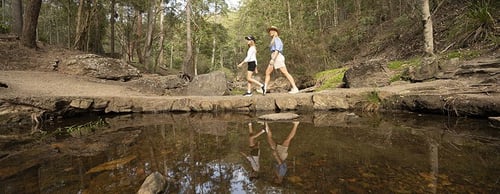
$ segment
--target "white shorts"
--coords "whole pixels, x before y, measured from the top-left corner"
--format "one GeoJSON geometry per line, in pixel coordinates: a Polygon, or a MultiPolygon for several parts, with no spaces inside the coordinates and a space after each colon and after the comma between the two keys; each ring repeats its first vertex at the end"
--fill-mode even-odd
{"type": "Polygon", "coordinates": [[[274,69],[278,69],[283,67],[287,67],[285,65],[285,57],[280,53],[279,52],[278,56],[277,56],[273,66],[274,66],[274,69]]]}
{"type": "Polygon", "coordinates": [[[282,161],[285,161],[288,155],[288,151],[287,153],[288,147],[283,146],[281,145],[277,145],[276,150],[278,155],[282,161]]]}

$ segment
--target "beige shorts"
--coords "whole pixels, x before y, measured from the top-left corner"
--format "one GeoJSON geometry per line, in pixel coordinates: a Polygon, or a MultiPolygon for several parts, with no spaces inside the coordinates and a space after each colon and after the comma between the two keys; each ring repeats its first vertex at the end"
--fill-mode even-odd
{"type": "Polygon", "coordinates": [[[273,66],[274,66],[274,69],[278,69],[283,67],[287,67],[285,65],[285,58],[280,52],[276,58],[275,62],[273,66]]]}
{"type": "Polygon", "coordinates": [[[288,155],[288,151],[287,153],[288,147],[286,147],[281,145],[277,145],[276,151],[278,155],[282,161],[286,160],[286,159],[288,155]]]}

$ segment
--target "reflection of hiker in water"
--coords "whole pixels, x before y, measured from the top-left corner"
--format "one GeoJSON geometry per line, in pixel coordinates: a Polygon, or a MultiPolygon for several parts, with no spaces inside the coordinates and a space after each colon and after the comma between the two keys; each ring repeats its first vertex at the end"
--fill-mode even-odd
{"type": "Polygon", "coordinates": [[[260,154],[260,142],[255,140],[255,139],[266,131],[262,130],[257,133],[253,133],[252,123],[248,123],[249,133],[249,137],[248,139],[250,151],[250,155],[245,154],[244,152],[240,152],[250,163],[252,168],[252,172],[249,175],[250,178],[257,178],[260,168],[259,160],[260,154]]]}
{"type": "Polygon", "coordinates": [[[276,161],[274,172],[275,177],[274,182],[278,184],[281,184],[285,175],[287,171],[287,166],[286,161],[288,154],[288,150],[290,143],[292,139],[295,135],[299,123],[298,121],[294,121],[293,123],[293,127],[286,139],[281,143],[283,144],[278,144],[273,140],[272,133],[271,129],[268,126],[267,121],[265,124],[265,129],[267,133],[267,139],[270,146],[271,146],[272,152],[273,157],[276,161]]]}

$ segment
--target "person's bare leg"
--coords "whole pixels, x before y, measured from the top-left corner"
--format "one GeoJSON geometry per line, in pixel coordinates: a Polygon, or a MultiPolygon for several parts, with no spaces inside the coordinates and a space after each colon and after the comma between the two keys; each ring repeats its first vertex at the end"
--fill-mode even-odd
{"type": "Polygon", "coordinates": [[[267,139],[269,144],[273,150],[276,149],[276,145],[277,146],[275,141],[273,140],[272,136],[272,132],[270,128],[268,126],[267,122],[265,122],[265,126],[267,134],[267,139]]]}
{"type": "Polygon", "coordinates": [[[251,89],[252,84],[251,86],[251,80],[250,82],[253,72],[249,71],[247,71],[246,80],[247,78],[247,92],[251,92],[252,90],[251,91],[252,87],[251,89]]]}
{"type": "Polygon", "coordinates": [[[289,147],[289,145],[294,136],[295,136],[297,128],[299,124],[299,122],[294,120],[292,129],[286,139],[284,140],[282,145],[286,147],[289,147]]]}
{"type": "Polygon", "coordinates": [[[297,87],[295,83],[294,79],[287,70],[287,68],[285,67],[281,67],[283,68],[279,68],[280,70],[288,80],[290,83],[292,87],[292,89],[294,88],[298,88],[297,87]]]}
{"type": "Polygon", "coordinates": [[[249,124],[248,122],[249,132],[249,146],[254,146],[255,144],[255,138],[256,138],[265,132],[264,130],[259,131],[258,133],[254,134],[253,129],[251,121],[249,124]]]}
{"type": "Polygon", "coordinates": [[[247,87],[248,91],[251,91],[252,87],[252,83],[253,83],[259,86],[260,87],[263,85],[258,81],[252,78],[253,72],[251,71],[247,71],[247,78],[246,76],[247,82],[247,87]]]}
{"type": "Polygon", "coordinates": [[[266,86],[266,90],[267,89],[270,79],[271,74],[274,69],[275,68],[271,65],[268,65],[268,66],[265,73],[265,80],[264,85],[266,86]]]}

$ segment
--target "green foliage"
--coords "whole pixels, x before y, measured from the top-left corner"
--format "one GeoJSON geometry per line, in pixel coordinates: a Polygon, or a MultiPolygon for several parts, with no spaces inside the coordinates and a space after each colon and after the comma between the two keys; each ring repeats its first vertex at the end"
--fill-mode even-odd
{"type": "Polygon", "coordinates": [[[47,132],[49,131],[39,131],[41,135],[39,140],[43,140],[48,139],[55,136],[66,136],[70,134],[79,136],[82,134],[88,134],[89,132],[93,132],[101,128],[107,127],[108,125],[101,117],[100,119],[96,121],[92,121],[84,124],[67,126],[65,127],[60,127],[56,129],[53,131],[47,132]]]}
{"type": "Polygon", "coordinates": [[[362,106],[363,113],[364,112],[374,112],[378,110],[382,101],[379,96],[379,95],[378,91],[370,91],[372,92],[367,92],[365,95],[366,101],[362,106]]]}
{"type": "Polygon", "coordinates": [[[243,90],[235,88],[234,89],[230,91],[230,95],[234,95],[232,96],[238,95],[242,95],[247,92],[245,91],[247,90],[243,90]]]}
{"type": "Polygon", "coordinates": [[[401,75],[402,74],[397,74],[393,76],[392,76],[389,81],[390,83],[402,80],[401,75]]]}
{"type": "Polygon", "coordinates": [[[493,18],[491,13],[496,13],[494,12],[490,12],[495,9],[491,4],[490,6],[490,1],[486,0],[476,0],[471,3],[470,7],[471,7],[469,12],[467,15],[469,18],[476,22],[477,25],[487,29],[493,29],[495,26],[495,19],[493,18]]]}
{"type": "Polygon", "coordinates": [[[415,67],[419,66],[421,62],[421,58],[412,58],[412,59],[404,61],[390,61],[387,65],[388,68],[392,70],[402,70],[407,67],[411,66],[415,67]]]}
{"type": "Polygon", "coordinates": [[[394,25],[398,27],[403,29],[406,28],[405,30],[407,30],[407,28],[405,27],[407,27],[413,24],[413,23],[409,16],[405,14],[402,15],[398,17],[393,20],[394,25]]]}
{"type": "Polygon", "coordinates": [[[498,1],[496,6],[495,1],[485,0],[472,0],[469,4],[463,15],[457,16],[453,25],[451,25],[446,38],[449,42],[457,42],[459,47],[466,47],[471,44],[483,42],[487,43],[488,42],[496,44],[500,43],[500,38],[495,34],[496,28],[495,30],[496,21],[494,17],[499,12],[498,1]]]}
{"type": "Polygon", "coordinates": [[[400,70],[405,63],[405,61],[392,61],[388,63],[387,67],[392,70],[400,70]]]}
{"type": "Polygon", "coordinates": [[[387,67],[391,70],[395,72],[396,74],[393,75],[389,80],[390,83],[397,81],[404,80],[404,76],[403,75],[408,68],[409,67],[416,67],[420,66],[421,62],[422,59],[418,57],[407,60],[401,61],[392,61],[388,62],[387,67]]]}
{"type": "Polygon", "coordinates": [[[345,68],[338,68],[320,72],[315,75],[315,79],[319,82],[321,83],[321,86],[316,90],[323,90],[327,89],[334,88],[341,84],[343,79],[344,75],[348,68],[344,67],[345,68]]]}
{"type": "Polygon", "coordinates": [[[9,25],[8,27],[6,24],[0,23],[0,34],[2,34],[9,33],[10,31],[9,25]]]}
{"type": "Polygon", "coordinates": [[[444,58],[447,59],[457,58],[462,59],[469,60],[480,56],[481,53],[479,51],[473,50],[457,50],[455,51],[450,52],[446,54],[445,54],[444,58]]]}
{"type": "Polygon", "coordinates": [[[376,22],[376,18],[372,16],[367,16],[360,18],[360,22],[359,20],[360,24],[361,24],[365,26],[374,25],[376,22]]]}
{"type": "Polygon", "coordinates": [[[371,103],[379,104],[381,103],[381,99],[380,99],[378,91],[372,91],[365,94],[365,96],[366,100],[371,103]]]}

